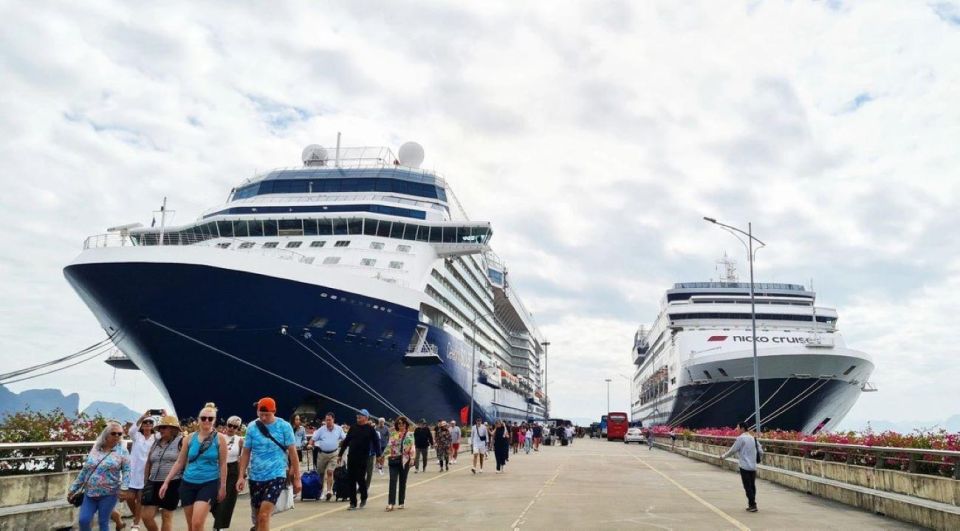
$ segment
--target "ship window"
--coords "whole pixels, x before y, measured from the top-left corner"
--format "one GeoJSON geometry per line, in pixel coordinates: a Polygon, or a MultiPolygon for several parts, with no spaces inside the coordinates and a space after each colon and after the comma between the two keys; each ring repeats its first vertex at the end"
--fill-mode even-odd
{"type": "Polygon", "coordinates": [[[317,248],[324,247],[324,246],[326,242],[325,240],[321,240],[319,241],[315,241],[311,242],[311,247],[313,248],[317,248]]]}
{"type": "Polygon", "coordinates": [[[849,375],[856,367],[856,365],[853,365],[843,372],[843,375],[849,375]]]}
{"type": "Polygon", "coordinates": [[[363,219],[350,219],[347,224],[348,228],[348,234],[354,235],[358,235],[363,234],[363,219]]]}
{"type": "Polygon", "coordinates": [[[361,260],[361,265],[366,266],[374,266],[376,263],[376,259],[366,258],[365,258],[361,260]]]}
{"type": "Polygon", "coordinates": [[[217,247],[222,249],[226,249],[230,247],[231,243],[227,242],[217,243],[217,247]]]}
{"type": "Polygon", "coordinates": [[[352,334],[359,334],[363,332],[365,328],[365,324],[363,323],[352,323],[349,333],[352,334]]]}
{"type": "Polygon", "coordinates": [[[299,219],[289,220],[291,219],[284,219],[278,221],[278,234],[281,236],[300,236],[304,234],[303,221],[299,219]]]}
{"type": "Polygon", "coordinates": [[[303,222],[303,234],[306,236],[312,236],[318,234],[318,227],[316,219],[304,219],[303,222]]]}
{"type": "Polygon", "coordinates": [[[218,221],[217,223],[219,232],[221,237],[233,237],[233,226],[232,222],[228,221],[218,221]]]}
{"type": "Polygon", "coordinates": [[[729,376],[728,375],[727,372],[723,369],[722,368],[718,368],[718,372],[724,376],[725,377],[729,376]]]}
{"type": "Polygon", "coordinates": [[[393,222],[391,227],[390,238],[402,239],[405,225],[404,223],[397,222],[393,222]]]}
{"type": "Polygon", "coordinates": [[[261,220],[248,220],[248,224],[249,234],[252,237],[259,237],[264,235],[263,226],[261,220]]]}
{"type": "Polygon", "coordinates": [[[380,242],[371,242],[370,245],[370,249],[379,250],[383,249],[384,247],[384,243],[380,242]]]}
{"type": "Polygon", "coordinates": [[[278,236],[277,227],[277,220],[263,220],[263,228],[264,236],[278,236]]]}
{"type": "Polygon", "coordinates": [[[417,234],[418,226],[414,224],[406,224],[403,238],[407,240],[415,240],[417,234]]]}
{"type": "Polygon", "coordinates": [[[709,379],[712,379],[712,377],[710,373],[706,370],[703,371],[703,372],[705,376],[709,379]]]}
{"type": "Polygon", "coordinates": [[[343,235],[348,234],[347,228],[347,224],[346,220],[340,219],[332,219],[333,230],[333,234],[338,235],[343,235]]]}
{"type": "Polygon", "coordinates": [[[315,260],[315,257],[311,256],[303,259],[302,262],[308,264],[313,264],[315,260]]]}
{"type": "Polygon", "coordinates": [[[255,244],[252,242],[244,242],[240,244],[239,248],[241,249],[245,249],[252,248],[255,244]]]}
{"type": "Polygon", "coordinates": [[[404,264],[403,262],[399,261],[392,261],[389,263],[389,267],[393,269],[402,269],[404,264]]]}
{"type": "Polygon", "coordinates": [[[233,231],[234,237],[245,237],[249,236],[249,232],[247,226],[247,221],[243,220],[238,221],[232,221],[233,231]]]}
{"type": "Polygon", "coordinates": [[[429,241],[429,226],[418,226],[417,237],[415,238],[419,241],[429,241]]]}
{"type": "Polygon", "coordinates": [[[384,221],[380,220],[378,225],[376,235],[383,237],[389,237],[392,223],[388,221],[384,221]]]}
{"type": "Polygon", "coordinates": [[[398,245],[397,247],[397,251],[405,253],[410,252],[412,246],[408,245],[398,245]]]}
{"type": "Polygon", "coordinates": [[[287,243],[286,248],[298,248],[302,245],[302,241],[293,241],[287,243]]]}
{"type": "Polygon", "coordinates": [[[438,243],[442,241],[442,229],[439,227],[430,227],[429,240],[431,242],[438,243]]]}
{"type": "Polygon", "coordinates": [[[364,223],[363,232],[366,235],[374,236],[376,233],[378,221],[374,219],[365,219],[364,223]]]}
{"type": "Polygon", "coordinates": [[[308,327],[313,328],[324,328],[328,322],[328,318],[322,317],[315,317],[308,325],[308,327]]]}
{"type": "Polygon", "coordinates": [[[346,247],[350,245],[350,240],[338,240],[340,241],[336,241],[334,246],[337,247],[346,247]]]}
{"type": "Polygon", "coordinates": [[[266,248],[275,248],[277,247],[279,242],[266,242],[268,243],[264,243],[263,247],[266,248]]]}
{"type": "Polygon", "coordinates": [[[334,264],[338,264],[340,261],[340,257],[326,257],[323,262],[323,264],[329,265],[334,264]]]}
{"type": "Polygon", "coordinates": [[[333,234],[332,228],[332,224],[331,220],[327,219],[317,219],[318,227],[317,235],[329,235],[333,234]]]}

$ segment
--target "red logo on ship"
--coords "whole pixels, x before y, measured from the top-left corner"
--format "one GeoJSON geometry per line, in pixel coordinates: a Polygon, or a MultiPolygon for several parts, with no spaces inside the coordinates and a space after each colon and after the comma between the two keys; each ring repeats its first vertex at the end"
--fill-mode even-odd
{"type": "Polygon", "coordinates": [[[724,341],[729,337],[727,336],[710,336],[707,341],[710,342],[720,342],[724,341]]]}

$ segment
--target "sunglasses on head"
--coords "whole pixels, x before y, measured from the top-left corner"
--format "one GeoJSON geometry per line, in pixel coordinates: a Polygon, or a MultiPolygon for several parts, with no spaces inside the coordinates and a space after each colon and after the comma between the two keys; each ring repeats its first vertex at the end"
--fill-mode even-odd
{"type": "Polygon", "coordinates": [[[229,428],[236,429],[240,429],[241,426],[240,425],[228,424],[227,427],[229,428]]]}
{"type": "Polygon", "coordinates": [[[200,415],[199,420],[203,421],[207,421],[211,422],[215,420],[215,417],[213,416],[201,416],[200,415]]]}

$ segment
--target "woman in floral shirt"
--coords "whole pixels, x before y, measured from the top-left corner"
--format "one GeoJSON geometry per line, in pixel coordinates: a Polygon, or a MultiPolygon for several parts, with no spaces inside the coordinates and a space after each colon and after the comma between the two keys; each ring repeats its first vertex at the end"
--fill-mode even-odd
{"type": "Polygon", "coordinates": [[[410,466],[414,453],[414,439],[413,432],[409,430],[410,422],[405,416],[399,416],[394,423],[394,431],[390,437],[385,454],[387,458],[390,473],[388,503],[386,511],[393,511],[399,490],[399,509],[403,509],[407,479],[410,466]]]}
{"type": "Polygon", "coordinates": [[[128,490],[130,479],[130,456],[122,442],[123,430],[119,423],[112,422],[107,423],[88,455],[81,471],[68,491],[68,500],[82,493],[84,497],[79,513],[79,528],[83,531],[90,530],[93,517],[97,514],[98,526],[101,531],[108,531],[111,513],[117,502],[118,496],[125,500],[128,498],[128,490]]]}

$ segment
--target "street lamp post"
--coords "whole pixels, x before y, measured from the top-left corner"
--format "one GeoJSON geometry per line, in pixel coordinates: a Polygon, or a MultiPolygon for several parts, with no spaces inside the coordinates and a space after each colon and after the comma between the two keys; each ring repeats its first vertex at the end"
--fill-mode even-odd
{"type": "Polygon", "coordinates": [[[610,409],[610,382],[613,381],[609,378],[606,378],[605,381],[607,384],[607,412],[609,415],[610,409]]]}
{"type": "Polygon", "coordinates": [[[475,316],[472,321],[472,332],[471,341],[472,345],[471,368],[470,410],[470,414],[468,422],[471,428],[475,422],[474,417],[474,395],[476,383],[475,371],[476,369],[476,359],[475,359],[477,339],[476,340],[477,330],[476,323],[479,318],[489,316],[494,314],[496,310],[481,315],[475,312],[475,316]]]}
{"type": "Polygon", "coordinates": [[[717,225],[727,230],[742,234],[747,237],[746,243],[735,234],[733,235],[744,244],[748,252],[748,256],[750,280],[750,291],[752,334],[753,372],[754,387],[755,417],[755,429],[758,435],[761,431],[760,401],[759,394],[758,352],[757,341],[754,278],[754,251],[753,242],[759,243],[761,248],[765,246],[764,242],[756,238],[752,234],[752,223],[748,221],[748,228],[746,232],[738,228],[718,222],[715,218],[703,217],[704,220],[717,225]]]}

